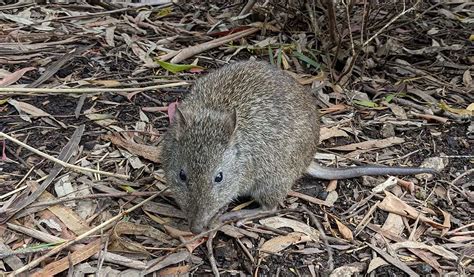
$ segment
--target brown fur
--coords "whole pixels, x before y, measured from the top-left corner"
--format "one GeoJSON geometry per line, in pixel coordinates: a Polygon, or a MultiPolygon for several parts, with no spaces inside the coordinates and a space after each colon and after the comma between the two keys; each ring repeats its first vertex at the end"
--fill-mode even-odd
{"type": "Polygon", "coordinates": [[[198,80],[187,98],[180,104],[173,123],[166,135],[163,146],[163,164],[169,186],[174,193],[178,203],[186,213],[192,230],[198,232],[204,229],[221,208],[225,206],[241,195],[250,195],[266,209],[274,208],[284,198],[296,179],[301,176],[309,165],[315,152],[319,139],[319,124],[318,113],[314,98],[306,89],[285,73],[263,62],[246,61],[229,65],[217,70],[198,80]],[[186,172],[187,182],[182,182],[179,176],[181,168],[186,172]],[[222,183],[215,183],[214,178],[222,170],[223,178],[222,183]]]}

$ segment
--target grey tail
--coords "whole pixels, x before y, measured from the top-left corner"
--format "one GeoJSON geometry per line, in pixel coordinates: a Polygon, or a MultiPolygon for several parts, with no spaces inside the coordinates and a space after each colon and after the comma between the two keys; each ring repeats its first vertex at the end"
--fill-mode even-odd
{"type": "Polygon", "coordinates": [[[340,168],[332,168],[320,165],[316,162],[312,161],[310,165],[307,169],[306,173],[313,177],[320,179],[331,180],[335,180],[352,178],[364,176],[392,175],[411,175],[423,173],[437,174],[436,170],[432,168],[412,167],[401,167],[369,166],[360,166],[340,168]]]}

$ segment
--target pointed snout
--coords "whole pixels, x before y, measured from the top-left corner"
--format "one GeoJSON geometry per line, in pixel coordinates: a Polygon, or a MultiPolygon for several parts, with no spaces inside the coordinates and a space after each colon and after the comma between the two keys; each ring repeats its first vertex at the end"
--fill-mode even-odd
{"type": "Polygon", "coordinates": [[[203,232],[208,231],[212,226],[213,228],[213,220],[214,216],[213,215],[208,213],[204,214],[197,212],[194,216],[189,218],[189,227],[191,231],[195,234],[199,234],[203,232]]]}
{"type": "Polygon", "coordinates": [[[203,232],[208,230],[208,228],[203,224],[190,224],[190,228],[191,232],[195,234],[199,234],[203,232]]]}

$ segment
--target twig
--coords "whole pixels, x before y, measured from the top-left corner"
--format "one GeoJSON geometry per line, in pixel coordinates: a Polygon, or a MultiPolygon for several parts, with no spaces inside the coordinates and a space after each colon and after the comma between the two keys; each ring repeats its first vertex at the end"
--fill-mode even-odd
{"type": "Polygon", "coordinates": [[[434,120],[439,122],[443,124],[447,123],[449,120],[449,119],[442,117],[434,115],[426,114],[417,113],[413,111],[410,111],[410,115],[411,114],[418,117],[428,120],[434,120]]]}
{"type": "Polygon", "coordinates": [[[39,207],[44,206],[50,206],[66,202],[82,200],[86,199],[107,198],[128,197],[132,196],[139,197],[143,197],[153,195],[159,192],[157,191],[145,191],[143,192],[131,192],[109,193],[105,193],[85,195],[69,198],[64,197],[50,201],[39,202],[35,204],[30,205],[29,208],[39,207]]]}
{"type": "Polygon", "coordinates": [[[106,227],[110,224],[120,219],[125,215],[130,213],[141,206],[155,198],[160,193],[157,193],[123,212],[113,217],[92,229],[80,235],[74,239],[68,241],[54,248],[50,251],[37,259],[32,261],[28,264],[10,273],[8,276],[11,277],[15,276],[21,273],[31,269],[37,266],[48,258],[58,253],[62,250],[87,237],[99,231],[106,227]]]}
{"type": "Polygon", "coordinates": [[[23,190],[29,186],[23,186],[21,187],[16,189],[5,194],[1,195],[0,196],[0,200],[1,200],[10,196],[17,193],[18,192],[23,190]]]}
{"type": "Polygon", "coordinates": [[[314,214],[305,207],[302,207],[302,209],[310,218],[312,222],[317,228],[320,233],[320,236],[325,245],[328,255],[328,272],[332,272],[334,270],[333,253],[326,236],[323,228],[319,221],[314,214]]]}
{"type": "Polygon", "coordinates": [[[208,251],[208,256],[209,260],[212,270],[213,274],[218,277],[220,276],[216,261],[214,256],[212,243],[217,231],[215,231],[211,233],[206,243],[206,244],[208,251]]]}
{"type": "Polygon", "coordinates": [[[0,87],[0,95],[10,95],[13,93],[75,93],[79,94],[84,93],[91,93],[108,92],[112,93],[123,92],[129,92],[146,91],[159,89],[164,88],[183,86],[189,85],[189,82],[176,82],[178,83],[173,83],[150,86],[139,88],[77,88],[31,88],[9,87],[0,87]]]}
{"type": "Polygon", "coordinates": [[[472,169],[470,169],[460,175],[454,179],[454,180],[450,183],[454,186],[457,182],[458,181],[467,175],[474,172],[474,168],[472,169]]]}
{"type": "MultiPolygon", "coordinates": [[[[230,34],[221,38],[215,39],[211,41],[197,45],[181,50],[175,57],[171,59],[170,63],[178,63],[184,60],[202,52],[209,50],[224,44],[237,39],[245,37],[259,31],[259,28],[251,27],[252,28],[235,33],[230,34]]],[[[164,60],[161,56],[159,60],[164,60]]]]}
{"type": "Polygon", "coordinates": [[[376,252],[389,263],[397,267],[401,270],[408,274],[410,276],[419,276],[417,277],[421,276],[419,275],[411,269],[405,264],[401,262],[397,259],[392,256],[385,251],[369,243],[365,243],[376,252]]]}
{"type": "Polygon", "coordinates": [[[247,248],[242,242],[239,238],[236,238],[236,240],[239,245],[242,249],[245,254],[253,264],[255,263],[255,259],[254,258],[251,254],[247,248]]]}
{"type": "Polygon", "coordinates": [[[402,12],[396,16],[392,18],[389,22],[380,29],[370,38],[366,41],[364,43],[362,46],[363,47],[367,46],[371,41],[378,37],[381,33],[402,16],[414,10],[418,5],[421,1],[422,0],[418,0],[412,7],[406,10],[405,7],[405,2],[403,2],[404,8],[402,12]]]}
{"type": "Polygon", "coordinates": [[[109,176],[115,177],[123,179],[128,179],[129,177],[130,176],[119,174],[111,173],[93,169],[83,167],[71,164],[68,163],[49,155],[38,150],[12,137],[2,132],[0,132],[0,137],[3,137],[37,154],[62,166],[74,170],[81,172],[88,172],[109,176]]]}
{"type": "Polygon", "coordinates": [[[346,1],[342,1],[342,3],[345,8],[347,20],[348,27],[349,31],[349,35],[351,44],[352,56],[355,56],[356,54],[353,37],[352,33],[352,29],[351,25],[350,16],[349,7],[346,1]]]}
{"type": "Polygon", "coordinates": [[[239,16],[241,16],[247,14],[252,8],[256,2],[256,0],[248,0],[248,1],[241,11],[240,10],[239,16]]]}
{"type": "Polygon", "coordinates": [[[337,26],[336,21],[336,15],[333,1],[331,0],[326,0],[325,2],[327,10],[328,23],[328,27],[331,41],[332,44],[336,44],[336,30],[337,26]]]}

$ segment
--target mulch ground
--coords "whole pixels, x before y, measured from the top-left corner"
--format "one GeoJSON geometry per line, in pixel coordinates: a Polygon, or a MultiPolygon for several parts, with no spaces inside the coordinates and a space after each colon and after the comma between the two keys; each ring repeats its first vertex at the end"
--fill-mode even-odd
{"type": "MultiPolygon", "coordinates": [[[[12,275],[37,276],[98,274],[102,276],[138,276],[142,274],[169,276],[196,274],[272,276],[306,276],[368,274],[373,276],[474,275],[474,227],[473,218],[474,154],[473,5],[468,1],[418,1],[370,3],[363,1],[337,1],[337,5],[320,4],[330,1],[272,1],[184,1],[145,5],[108,4],[98,1],[76,4],[30,4],[26,2],[0,1],[0,162],[0,272],[12,275]],[[187,94],[194,80],[229,62],[249,59],[265,60],[288,72],[317,96],[323,125],[320,150],[315,157],[320,163],[331,167],[370,164],[393,166],[427,166],[437,168],[439,175],[364,177],[330,182],[302,177],[276,212],[234,220],[216,230],[198,235],[190,233],[184,216],[167,190],[158,150],[162,135],[166,132],[172,107],[187,94]]],[[[250,199],[242,199],[228,208],[238,210],[248,206],[250,199]]]]}

